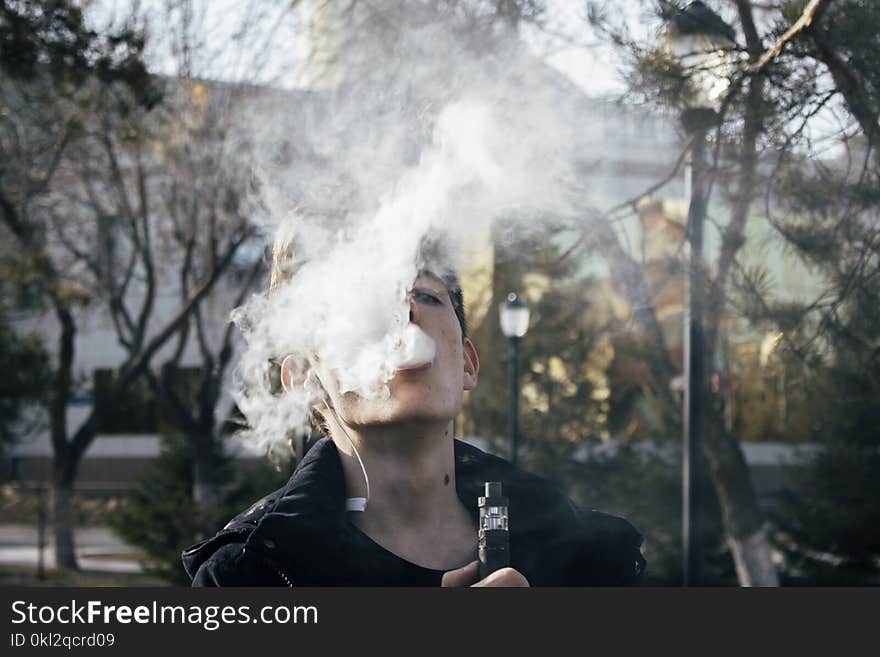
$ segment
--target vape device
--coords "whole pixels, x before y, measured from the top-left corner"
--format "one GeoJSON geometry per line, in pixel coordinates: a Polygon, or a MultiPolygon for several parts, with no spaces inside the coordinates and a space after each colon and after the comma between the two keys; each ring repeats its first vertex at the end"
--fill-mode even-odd
{"type": "Polygon", "coordinates": [[[477,497],[480,516],[478,538],[479,578],[483,579],[493,572],[510,564],[509,549],[508,508],[508,499],[502,495],[502,486],[500,482],[485,482],[484,496],[477,497]]]}

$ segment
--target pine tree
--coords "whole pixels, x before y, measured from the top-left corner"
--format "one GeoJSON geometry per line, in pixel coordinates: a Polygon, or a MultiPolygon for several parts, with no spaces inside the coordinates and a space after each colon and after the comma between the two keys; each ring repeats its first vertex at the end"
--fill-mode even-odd
{"type": "Polygon", "coordinates": [[[178,433],[166,433],[161,436],[161,451],[156,461],[108,518],[110,525],[127,542],[143,551],[145,569],[176,585],[189,585],[189,580],[181,564],[180,557],[183,550],[217,531],[233,517],[262,497],[283,485],[290,476],[290,462],[279,464],[277,468],[264,461],[244,468],[222,453],[215,454],[212,476],[220,492],[218,504],[207,512],[200,512],[193,498],[193,446],[189,438],[178,433]]]}
{"type": "MultiPolygon", "coordinates": [[[[664,39],[665,29],[687,7],[692,16],[713,9],[735,29],[726,52],[730,66],[725,69],[729,84],[719,107],[719,124],[709,137],[717,189],[728,215],[716,222],[721,244],[708,267],[704,360],[713,363],[723,346],[725,333],[743,317],[754,332],[776,331],[780,335],[788,389],[797,390],[791,401],[823,428],[806,432],[804,422],[786,422],[786,428],[835,446],[824,453],[837,453],[848,434],[870,443],[866,422],[876,411],[876,378],[866,368],[878,369],[872,282],[877,270],[877,152],[880,87],[876,65],[880,51],[876,30],[868,28],[878,20],[878,4],[864,0],[786,2],[770,5],[744,0],[733,3],[645,2],[657,10],[658,39],[635,39],[602,2],[591,3],[591,20],[628,61],[629,99],[671,114],[680,112],[702,73],[674,56],[664,39]],[[804,276],[814,273],[828,284],[819,299],[799,300],[774,292],[766,266],[748,264],[750,228],[764,208],[774,232],[773,239],[808,265],[804,276]],[[829,162],[828,145],[846,149],[843,167],[829,162]],[[836,127],[828,127],[829,109],[846,118],[836,127]]],[[[768,546],[748,556],[749,546],[766,534],[764,511],[759,507],[738,442],[720,411],[709,409],[705,450],[721,504],[729,543],[737,556],[742,583],[771,584],[775,579],[768,546]]],[[[817,500],[800,499],[804,519],[821,507],[820,499],[833,500],[830,471],[845,472],[844,463],[857,463],[857,458],[836,459],[840,468],[831,468],[821,458],[809,475],[824,477],[824,486],[813,485],[817,500]]],[[[870,545],[864,527],[857,531],[863,546],[870,545]]],[[[851,529],[873,517],[869,514],[852,521],[851,529]]],[[[866,481],[857,488],[868,495],[874,488],[866,481]]],[[[801,531],[801,541],[812,531],[824,533],[816,527],[801,531]]]]}

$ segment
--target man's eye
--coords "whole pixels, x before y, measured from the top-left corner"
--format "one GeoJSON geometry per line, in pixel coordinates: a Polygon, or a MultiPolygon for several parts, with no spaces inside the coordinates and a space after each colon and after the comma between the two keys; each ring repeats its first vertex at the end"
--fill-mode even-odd
{"type": "Polygon", "coordinates": [[[438,305],[442,303],[437,297],[432,294],[425,292],[417,291],[413,291],[412,297],[416,302],[421,303],[433,304],[438,305]]]}

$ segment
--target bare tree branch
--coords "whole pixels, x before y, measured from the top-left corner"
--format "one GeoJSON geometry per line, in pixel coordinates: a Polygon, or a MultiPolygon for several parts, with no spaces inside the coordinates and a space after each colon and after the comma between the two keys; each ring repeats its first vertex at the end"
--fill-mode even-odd
{"type": "MultiPolygon", "coordinates": [[[[232,261],[240,246],[251,237],[251,230],[242,230],[240,235],[231,241],[214,271],[191,296],[187,302],[146,345],[140,352],[132,354],[120,368],[116,389],[121,392],[136,378],[146,372],[153,357],[182,327],[191,316],[193,311],[212,289],[232,261]]],[[[79,455],[88,447],[93,437],[97,420],[97,409],[93,409],[87,419],[79,428],[70,441],[71,449],[79,455]]]]}
{"type": "MultiPolygon", "coordinates": [[[[801,15],[781,37],[767,50],[763,53],[759,59],[748,67],[748,72],[752,74],[760,73],[763,69],[781,53],[786,44],[803,32],[809,29],[818,22],[833,0],[811,0],[804,9],[801,15]]],[[[745,0],[737,0],[738,5],[747,4],[745,0]]],[[[752,29],[755,23],[752,21],[752,29]]]]}
{"type": "MultiPolygon", "coordinates": [[[[594,220],[601,221],[609,221],[613,215],[624,209],[630,208],[634,212],[638,212],[638,203],[645,198],[649,197],[665,186],[678,175],[690,149],[693,139],[692,137],[685,145],[676,160],[670,172],[662,179],[656,183],[651,185],[640,193],[614,206],[600,215],[594,220]]],[[[577,240],[556,259],[557,263],[561,263],[583,246],[589,236],[588,231],[583,230],[577,240]]]]}
{"type": "Polygon", "coordinates": [[[145,285],[145,291],[140,312],[137,320],[134,341],[136,345],[140,345],[146,333],[154,304],[156,291],[155,258],[152,248],[151,231],[151,222],[145,170],[140,147],[136,153],[136,163],[137,183],[139,198],[141,228],[143,237],[141,263],[146,276],[145,285]]]}

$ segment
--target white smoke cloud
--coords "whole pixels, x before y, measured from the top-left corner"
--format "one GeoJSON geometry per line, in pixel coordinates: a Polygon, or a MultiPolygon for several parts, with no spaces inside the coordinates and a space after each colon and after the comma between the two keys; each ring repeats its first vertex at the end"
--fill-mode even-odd
{"type": "Polygon", "coordinates": [[[264,157],[259,163],[262,200],[268,210],[267,235],[291,246],[284,267],[291,275],[275,292],[256,295],[232,314],[246,341],[233,384],[238,405],[248,420],[250,437],[262,446],[284,441],[289,431],[306,424],[310,405],[320,395],[309,359],[315,355],[338,379],[340,390],[375,398],[388,395],[387,384],[398,367],[433,359],[433,341],[409,322],[408,291],[421,268],[440,274],[457,271],[474,235],[500,217],[519,217],[523,229],[539,217],[571,212],[574,155],[582,151],[574,91],[512,40],[496,39],[490,48],[472,48],[444,22],[401,31],[397,59],[375,62],[369,76],[331,91],[294,98],[281,94],[256,100],[251,115],[273,118],[248,127],[249,138],[264,157]],[[270,377],[277,377],[277,364],[289,353],[297,356],[303,377],[290,393],[271,392],[270,377]]]}

